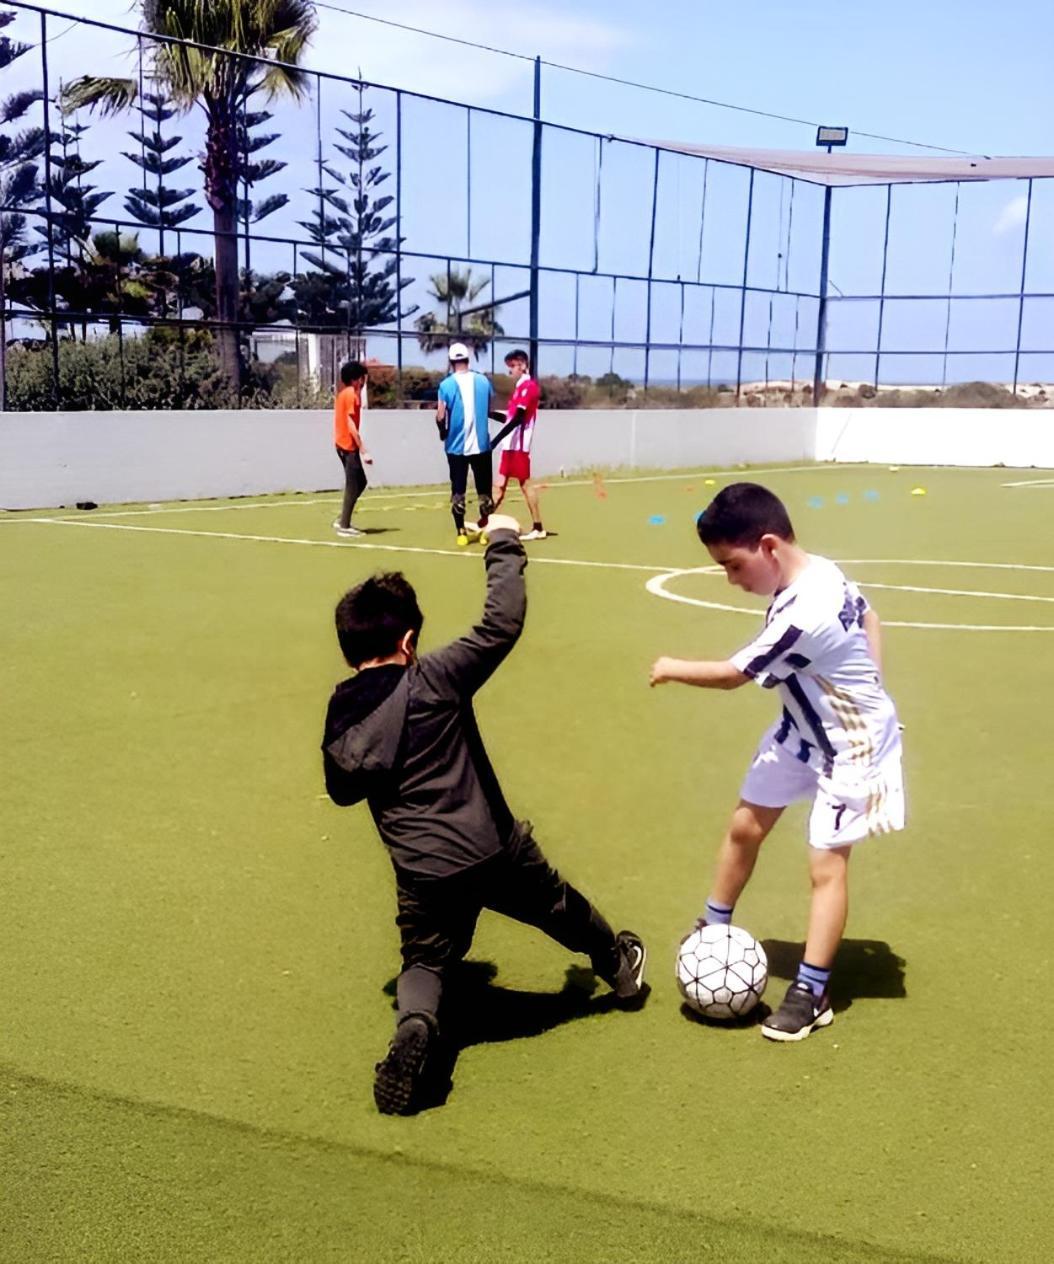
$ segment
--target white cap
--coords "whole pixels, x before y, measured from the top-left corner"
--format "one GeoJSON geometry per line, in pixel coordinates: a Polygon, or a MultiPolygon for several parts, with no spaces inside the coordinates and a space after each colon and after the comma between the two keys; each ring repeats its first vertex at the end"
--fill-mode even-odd
{"type": "Polygon", "coordinates": [[[450,345],[448,355],[450,361],[470,361],[470,355],[468,348],[465,344],[458,342],[450,345]]]}

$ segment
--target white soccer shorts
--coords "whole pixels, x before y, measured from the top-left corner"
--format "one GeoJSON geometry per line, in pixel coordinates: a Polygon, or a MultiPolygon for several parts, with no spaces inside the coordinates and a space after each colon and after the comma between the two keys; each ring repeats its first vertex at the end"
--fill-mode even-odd
{"type": "Polygon", "coordinates": [[[775,741],[775,724],[764,736],[743,782],[740,793],[744,801],[763,807],[783,807],[800,800],[812,799],[813,803],[808,825],[809,846],[825,849],[856,843],[874,835],[904,829],[905,805],[900,745],[863,776],[854,776],[839,769],[833,779],[799,760],[792,750],[775,741]]]}

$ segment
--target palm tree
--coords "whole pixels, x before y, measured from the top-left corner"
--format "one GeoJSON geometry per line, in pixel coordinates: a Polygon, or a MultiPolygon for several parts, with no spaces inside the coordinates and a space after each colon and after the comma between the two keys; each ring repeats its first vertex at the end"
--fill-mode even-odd
{"type": "Polygon", "coordinates": [[[481,310],[470,310],[462,317],[462,309],[478,309],[482,306],[477,301],[490,284],[489,279],[473,277],[471,268],[467,266],[463,273],[457,268],[430,276],[430,294],[446,308],[445,318],[432,312],[425,313],[417,319],[418,340],[423,352],[429,353],[445,346],[454,341],[462,341],[469,345],[477,359],[486,351],[493,339],[504,335],[504,328],[494,319],[501,305],[485,307],[481,310]]]}
{"type": "MultiPolygon", "coordinates": [[[[270,100],[284,93],[299,99],[308,93],[309,76],[297,65],[317,24],[312,0],[140,0],[143,32],[189,43],[159,43],[152,45],[150,78],[183,113],[199,105],[206,117],[206,151],[202,161],[206,199],[213,214],[219,352],[226,373],[235,389],[240,385],[241,371],[237,325],[239,309],[239,262],[237,232],[241,139],[247,102],[258,93],[270,100]]],[[[106,114],[130,109],[137,102],[138,82],[134,79],[85,77],[69,85],[63,94],[65,107],[97,106],[106,114]]]]}

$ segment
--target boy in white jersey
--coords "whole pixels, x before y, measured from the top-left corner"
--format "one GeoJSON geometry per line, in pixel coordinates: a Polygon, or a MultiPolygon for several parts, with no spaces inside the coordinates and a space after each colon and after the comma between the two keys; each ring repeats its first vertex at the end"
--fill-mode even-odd
{"type": "Polygon", "coordinates": [[[774,494],[757,484],[739,483],[724,488],[697,520],[698,536],[735,587],[772,598],[763,630],[749,645],[726,661],[690,661],[661,657],[652,666],[651,685],[673,682],[730,690],[750,681],[779,692],[782,716],[763,737],[742,786],[740,798],[719,851],[715,878],[701,923],[727,923],[755,865],[759,849],[787,805],[799,799],[812,799],[809,834],[812,898],[804,958],[781,1006],[762,1023],[762,1035],[777,1041],[798,1041],[834,1020],[827,989],[832,965],[845,927],[848,903],[847,868],[852,845],[870,836],[904,828],[900,733],[894,704],[881,685],[880,621],[858,590],[833,563],[799,548],[785,507],[774,494]]]}

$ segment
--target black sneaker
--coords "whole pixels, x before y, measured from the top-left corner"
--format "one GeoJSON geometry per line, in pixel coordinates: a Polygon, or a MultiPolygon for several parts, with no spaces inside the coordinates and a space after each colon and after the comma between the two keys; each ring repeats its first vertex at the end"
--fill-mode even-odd
{"type": "Polygon", "coordinates": [[[774,1041],[790,1042],[804,1040],[816,1029],[828,1026],[835,1019],[827,993],[817,999],[807,984],[796,980],[790,986],[780,1007],[763,1021],[761,1029],[763,1036],[774,1041]]]}
{"type": "Polygon", "coordinates": [[[632,932],[624,930],[617,933],[615,948],[615,966],[613,972],[597,971],[600,975],[612,988],[617,999],[621,1002],[633,1001],[641,996],[643,985],[643,977],[647,956],[646,949],[641,939],[632,932]]]}
{"type": "Polygon", "coordinates": [[[415,1095],[426,1061],[434,1029],[428,1018],[420,1014],[410,1014],[400,1022],[385,1058],[376,1065],[374,1096],[378,1110],[385,1114],[412,1114],[415,1095]]]}

